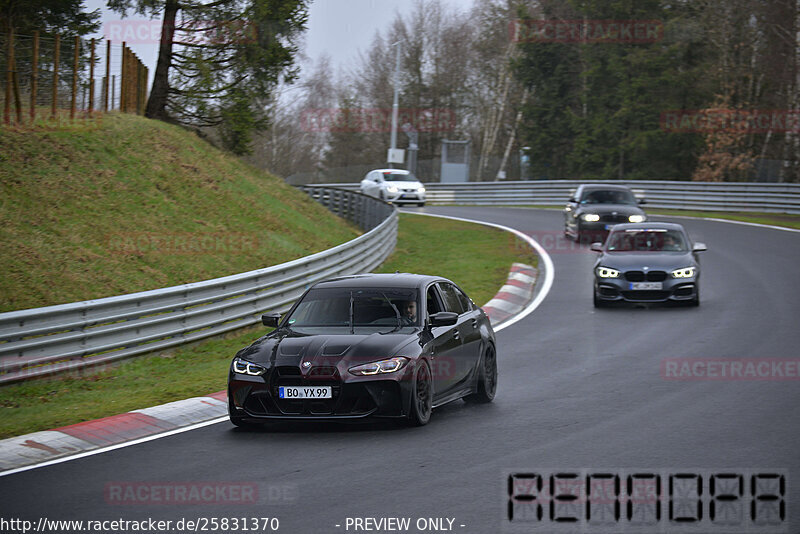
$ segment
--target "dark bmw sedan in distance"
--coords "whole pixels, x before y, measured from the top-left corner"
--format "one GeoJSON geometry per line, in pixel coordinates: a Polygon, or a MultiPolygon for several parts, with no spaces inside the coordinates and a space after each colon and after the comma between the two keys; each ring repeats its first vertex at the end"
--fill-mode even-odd
{"type": "Polygon", "coordinates": [[[620,185],[592,184],[581,184],[569,200],[564,211],[565,224],[564,231],[566,236],[578,241],[589,244],[594,241],[602,241],[608,234],[613,225],[621,223],[641,223],[647,220],[646,214],[638,205],[644,203],[644,199],[638,200],[628,187],[620,185]]]}
{"type": "Polygon", "coordinates": [[[676,301],[698,306],[700,301],[699,277],[700,269],[697,253],[707,249],[703,243],[693,243],[681,224],[665,223],[647,223],[643,224],[622,224],[614,226],[605,243],[592,243],[591,249],[601,254],[594,266],[594,287],[593,298],[595,307],[601,307],[613,301],[641,302],[657,302],[676,301]]]}
{"type": "Polygon", "coordinates": [[[491,402],[496,392],[497,374],[495,335],[487,317],[454,282],[440,277],[398,273],[348,276],[319,282],[308,289],[281,321],[278,314],[262,315],[263,324],[277,328],[238,352],[231,363],[228,382],[229,415],[233,425],[244,426],[274,420],[337,421],[359,420],[371,417],[403,418],[415,425],[425,425],[429,420],[433,408],[461,398],[469,402],[491,402]]]}

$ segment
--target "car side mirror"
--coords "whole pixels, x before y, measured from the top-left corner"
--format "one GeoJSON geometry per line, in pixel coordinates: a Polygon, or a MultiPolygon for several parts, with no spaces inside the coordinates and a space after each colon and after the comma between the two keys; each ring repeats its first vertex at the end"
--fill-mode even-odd
{"type": "Polygon", "coordinates": [[[431,326],[435,327],[444,326],[451,326],[456,324],[458,320],[458,315],[454,312],[439,312],[430,316],[430,322],[431,326]]]}
{"type": "Polygon", "coordinates": [[[602,247],[602,243],[598,242],[593,242],[595,243],[591,243],[590,248],[592,251],[601,253],[603,252],[602,247]]]}
{"type": "Polygon", "coordinates": [[[282,314],[273,312],[273,313],[262,314],[261,318],[262,324],[267,327],[277,328],[282,314]]]}
{"type": "Polygon", "coordinates": [[[703,243],[698,242],[693,245],[693,252],[699,252],[706,251],[707,249],[706,245],[703,243]]]}
{"type": "Polygon", "coordinates": [[[647,203],[646,199],[644,198],[639,198],[638,200],[637,198],[637,203],[641,205],[643,205],[647,203]]]}

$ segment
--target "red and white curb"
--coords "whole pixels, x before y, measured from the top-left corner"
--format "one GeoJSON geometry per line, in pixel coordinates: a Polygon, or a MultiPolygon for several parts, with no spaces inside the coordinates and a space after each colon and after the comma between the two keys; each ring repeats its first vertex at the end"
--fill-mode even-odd
{"type": "Polygon", "coordinates": [[[117,446],[227,416],[226,392],[222,391],[206,396],[187,399],[58,428],[0,440],[0,476],[11,474],[25,468],[88,452],[117,446]]]}
{"type": "Polygon", "coordinates": [[[493,326],[497,326],[522,311],[533,299],[537,274],[536,269],[529,265],[518,263],[513,263],[506,283],[492,299],[482,307],[489,318],[493,326]]]}

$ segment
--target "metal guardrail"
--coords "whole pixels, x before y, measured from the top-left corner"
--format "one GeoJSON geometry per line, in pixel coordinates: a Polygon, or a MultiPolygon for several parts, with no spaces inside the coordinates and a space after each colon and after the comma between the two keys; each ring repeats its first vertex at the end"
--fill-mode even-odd
{"type": "MultiPolygon", "coordinates": [[[[647,199],[645,207],[718,211],[750,211],[800,214],[800,184],[782,184],[718,182],[662,181],[596,181],[555,180],[547,181],[489,182],[472,182],[460,184],[446,183],[426,183],[427,202],[431,204],[514,205],[542,205],[563,206],[573,190],[583,183],[606,183],[628,185],[638,195],[647,199]]],[[[358,190],[358,184],[338,183],[325,186],[348,190],[358,190]]]]}
{"type": "Polygon", "coordinates": [[[257,323],[264,311],[285,311],[313,282],[335,276],[368,272],[380,265],[393,250],[396,244],[398,220],[396,209],[382,201],[353,192],[315,187],[301,187],[312,197],[336,213],[360,226],[366,233],[350,241],[330,249],[282,264],[217,279],[119,296],[0,314],[0,384],[7,383],[104,364],[133,356],[165,349],[257,323]]]}

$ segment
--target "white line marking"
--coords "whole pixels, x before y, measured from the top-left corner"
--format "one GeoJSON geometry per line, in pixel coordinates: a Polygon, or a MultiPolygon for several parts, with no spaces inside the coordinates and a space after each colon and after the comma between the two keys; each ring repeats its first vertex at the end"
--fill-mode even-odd
{"type": "MultiPolygon", "coordinates": [[[[528,243],[535,249],[544,264],[544,279],[542,289],[533,301],[514,317],[494,328],[495,332],[500,331],[512,325],[521,320],[534,311],[543,301],[549,292],[553,284],[554,278],[554,267],[551,258],[544,248],[535,240],[531,237],[515,229],[505,226],[488,222],[458,217],[401,210],[401,212],[427,216],[444,218],[466,222],[474,223],[497,228],[514,234],[528,243]]],[[[538,269],[541,274],[542,268],[539,264],[538,269]]]]}
{"type": "Polygon", "coordinates": [[[153,435],[122,443],[109,446],[55,459],[40,463],[0,472],[0,477],[11,475],[13,474],[77,459],[107,452],[121,448],[130,446],[192,430],[229,420],[228,416],[223,416],[211,420],[153,435]]]}

